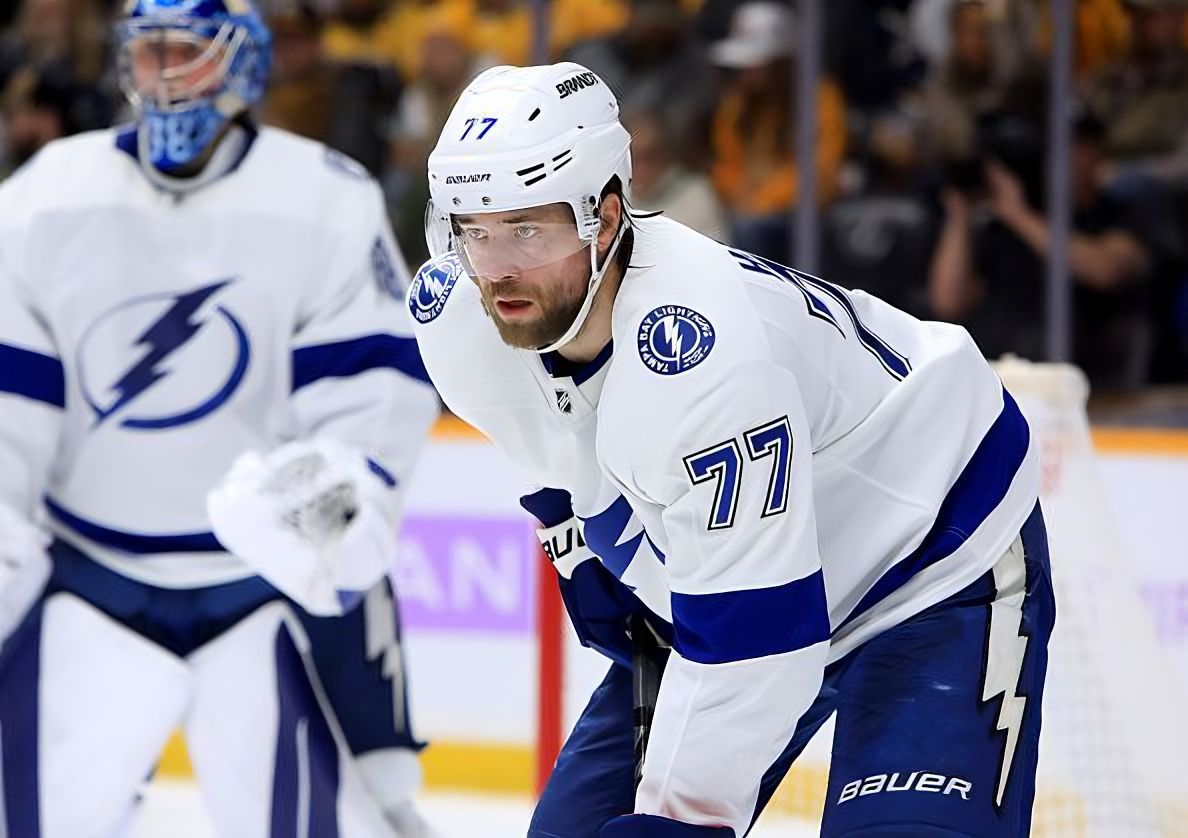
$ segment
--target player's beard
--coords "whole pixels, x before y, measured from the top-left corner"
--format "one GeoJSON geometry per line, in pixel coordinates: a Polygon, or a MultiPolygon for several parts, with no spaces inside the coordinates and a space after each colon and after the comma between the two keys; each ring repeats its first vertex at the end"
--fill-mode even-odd
{"type": "Polygon", "coordinates": [[[588,287],[589,266],[586,260],[584,276],[579,283],[578,277],[554,277],[547,283],[527,285],[514,280],[503,280],[497,283],[479,281],[479,287],[484,307],[494,323],[504,343],[515,348],[535,350],[553,343],[564,335],[576,319],[583,305],[588,287]],[[496,296],[524,300],[535,304],[539,312],[536,317],[515,322],[505,321],[498,313],[495,303],[496,296]]]}

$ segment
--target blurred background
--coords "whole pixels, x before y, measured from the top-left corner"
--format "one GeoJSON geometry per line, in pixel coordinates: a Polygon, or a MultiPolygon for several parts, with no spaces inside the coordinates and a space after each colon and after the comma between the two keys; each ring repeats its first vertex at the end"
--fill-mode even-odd
{"type": "MultiPolygon", "coordinates": [[[[1188,523],[1181,510],[1188,488],[1188,104],[1188,0],[450,0],[257,0],[275,35],[275,70],[261,120],[326,142],[358,160],[382,182],[401,247],[414,269],[425,257],[426,158],[459,91],[486,66],[572,59],[596,71],[618,93],[633,140],[635,207],[664,212],[714,238],[877,295],[919,317],[964,324],[987,355],[1074,362],[1090,379],[1093,436],[1062,419],[1043,427],[1045,502],[1057,507],[1064,486],[1079,492],[1064,519],[1118,569],[1131,557],[1136,579],[1106,586],[1114,601],[1088,615],[1149,627],[1144,655],[1188,685],[1188,523]],[[1088,463],[1095,450],[1102,483],[1069,464],[1088,463]],[[1116,617],[1124,589],[1135,599],[1135,616],[1116,617]]],[[[439,426],[414,485],[396,575],[408,637],[414,717],[433,745],[424,755],[428,788],[516,793],[504,827],[497,809],[474,809],[482,828],[448,821],[462,806],[454,797],[429,806],[446,835],[521,835],[530,794],[604,664],[569,638],[557,672],[542,665],[561,623],[556,603],[543,606],[534,532],[514,501],[520,488],[508,463],[473,433],[448,419],[439,426]]],[[[121,0],[8,0],[0,4],[0,178],[55,138],[130,120],[113,68],[113,25],[121,0]]],[[[183,785],[181,802],[149,795],[160,820],[137,835],[208,836],[195,791],[183,785]]],[[[782,788],[775,813],[810,818],[819,811],[824,757],[782,788]]],[[[160,776],[189,775],[184,753],[176,740],[162,760],[160,776]]],[[[1062,798],[1058,825],[1035,834],[1084,834],[1065,825],[1086,819],[1062,798]]],[[[1106,727],[1076,719],[1072,740],[1106,727]]],[[[1186,834],[1128,828],[1117,835],[1186,834]]],[[[1118,659],[1137,657],[1128,640],[1118,659]]],[[[1062,415],[1081,417],[1079,402],[1062,415]]]]}
{"type": "MultiPolygon", "coordinates": [[[[457,94],[478,71],[494,64],[573,59],[595,70],[618,92],[634,142],[634,201],[640,209],[658,209],[716,238],[881,296],[918,316],[966,324],[988,356],[1072,360],[1089,374],[1099,419],[1123,409],[1128,421],[1188,424],[1188,401],[1176,387],[1188,381],[1188,0],[1072,0],[1069,30],[1059,26],[1045,0],[835,0],[800,3],[707,0],[261,0],[276,40],[276,68],[262,119],[333,145],[363,163],[384,183],[398,237],[413,267],[425,256],[422,232],[426,157],[457,94]],[[1065,86],[1051,70],[1065,30],[1070,74],[1065,86]],[[1054,107],[1067,136],[1052,132],[1054,107]]],[[[20,0],[0,10],[0,172],[9,172],[54,138],[129,119],[112,71],[112,23],[122,4],[114,0],[20,0]]]]}

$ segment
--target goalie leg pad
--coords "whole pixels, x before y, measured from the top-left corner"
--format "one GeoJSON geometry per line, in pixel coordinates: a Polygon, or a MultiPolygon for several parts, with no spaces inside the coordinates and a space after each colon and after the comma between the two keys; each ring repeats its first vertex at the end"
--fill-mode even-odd
{"type": "Polygon", "coordinates": [[[196,773],[218,834],[265,838],[277,835],[332,835],[344,838],[394,838],[394,832],[364,786],[308,657],[310,644],[291,605],[273,601],[191,656],[198,686],[186,730],[196,773]]]}
{"type": "Polygon", "coordinates": [[[153,767],[166,740],[183,715],[191,683],[184,661],[126,628],[72,594],[57,591],[34,608],[6,645],[0,668],[0,745],[3,749],[4,804],[7,834],[43,838],[111,834],[132,808],[140,786],[153,767]]]}

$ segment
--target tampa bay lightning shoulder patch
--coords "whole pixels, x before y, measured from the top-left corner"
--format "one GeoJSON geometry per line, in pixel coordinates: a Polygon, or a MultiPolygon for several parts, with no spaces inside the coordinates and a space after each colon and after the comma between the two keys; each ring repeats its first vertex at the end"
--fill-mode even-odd
{"type": "Polygon", "coordinates": [[[408,304],[412,315],[418,323],[424,324],[436,319],[441,313],[451,292],[462,273],[460,262],[453,253],[431,260],[419,270],[408,294],[408,304]]]}
{"type": "Polygon", "coordinates": [[[637,331],[639,352],[644,365],[650,370],[661,375],[675,375],[695,367],[707,357],[715,343],[715,332],[709,320],[699,313],[687,307],[676,305],[666,305],[654,309],[644,317],[637,331]]]}

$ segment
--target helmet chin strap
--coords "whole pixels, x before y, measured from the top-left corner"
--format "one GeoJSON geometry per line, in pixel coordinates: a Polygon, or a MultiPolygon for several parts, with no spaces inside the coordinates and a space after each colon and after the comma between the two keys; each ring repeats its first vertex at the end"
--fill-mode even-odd
{"type": "Polygon", "coordinates": [[[620,224],[601,267],[597,267],[597,238],[590,246],[591,275],[586,296],[580,309],[573,322],[562,336],[552,343],[535,351],[540,354],[556,351],[573,341],[581,330],[592,308],[593,303],[606,271],[615,257],[628,223],[625,214],[620,220],[620,224]]]}

